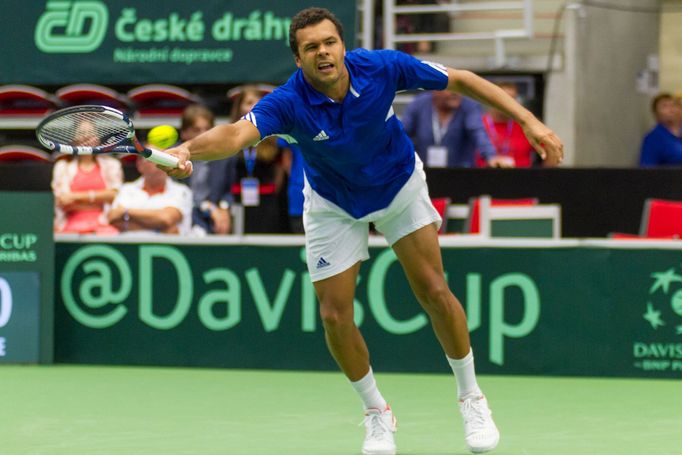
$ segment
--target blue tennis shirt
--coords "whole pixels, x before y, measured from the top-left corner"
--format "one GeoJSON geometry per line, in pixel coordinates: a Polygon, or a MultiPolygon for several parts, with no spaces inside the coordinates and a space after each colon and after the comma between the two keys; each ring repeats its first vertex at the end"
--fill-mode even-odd
{"type": "Polygon", "coordinates": [[[314,89],[305,79],[301,70],[297,70],[286,83],[259,101],[252,111],[244,117],[255,125],[263,138],[273,135],[288,136],[296,141],[302,150],[306,178],[313,189],[320,195],[338,206],[355,218],[360,218],[370,213],[387,207],[412,174],[415,164],[413,145],[393,111],[392,104],[396,92],[416,89],[445,90],[448,80],[446,67],[430,62],[423,62],[401,52],[389,50],[367,51],[362,48],[346,53],[345,64],[350,76],[350,89],[342,103],[336,102],[314,89]]]}

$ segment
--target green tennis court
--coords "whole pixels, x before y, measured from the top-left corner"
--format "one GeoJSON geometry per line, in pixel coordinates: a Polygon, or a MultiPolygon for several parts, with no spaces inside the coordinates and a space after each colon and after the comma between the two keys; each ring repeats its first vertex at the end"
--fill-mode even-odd
{"type": "MultiPolygon", "coordinates": [[[[79,366],[1,366],[0,371],[0,455],[44,454],[75,455],[117,454],[359,454],[362,436],[360,403],[341,373],[79,366]]],[[[542,455],[607,454],[681,454],[682,386],[678,380],[651,380],[484,376],[479,380],[491,403],[502,437],[496,454],[542,455]]],[[[390,400],[399,422],[397,437],[399,455],[465,454],[461,422],[456,406],[454,378],[448,375],[376,374],[384,395],[390,400]]]]}

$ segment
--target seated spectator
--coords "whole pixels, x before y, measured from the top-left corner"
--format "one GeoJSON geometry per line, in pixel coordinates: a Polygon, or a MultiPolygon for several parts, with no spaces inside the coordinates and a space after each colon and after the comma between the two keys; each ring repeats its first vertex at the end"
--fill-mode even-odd
{"type": "MultiPolygon", "coordinates": [[[[506,160],[509,167],[529,167],[533,165],[537,155],[525,135],[521,126],[502,112],[494,109],[489,109],[487,113],[483,115],[483,123],[489,138],[495,149],[497,159],[501,161],[506,160]]],[[[518,89],[515,83],[504,82],[498,84],[507,94],[516,99],[518,98],[518,89]]],[[[486,163],[479,154],[477,161],[479,167],[485,167],[486,163]]]]}
{"type": "MultiPolygon", "coordinates": [[[[117,230],[107,222],[106,213],[120,188],[123,180],[123,174],[120,162],[114,157],[103,155],[96,156],[88,155],[79,156],[64,156],[57,161],[54,166],[51,186],[55,197],[55,232],[85,234],[89,233],[104,234],[117,234],[117,230]]],[[[80,138],[77,145],[90,146],[97,146],[97,140],[94,134],[94,125],[87,123],[83,123],[76,133],[80,138]]]]}
{"type": "MultiPolygon", "coordinates": [[[[231,230],[231,223],[230,206],[233,201],[231,189],[236,180],[235,169],[236,158],[232,157],[224,160],[193,162],[193,173],[190,180],[190,185],[193,197],[192,223],[205,233],[218,234],[229,234],[231,230]]],[[[194,104],[187,107],[182,113],[180,136],[182,141],[190,140],[214,126],[214,114],[206,107],[194,104]]]]}
{"type": "Polygon", "coordinates": [[[657,124],[643,139],[640,150],[640,165],[644,167],[651,166],[676,165],[682,165],[682,125],[680,124],[681,108],[670,93],[661,93],[653,99],[651,108],[657,124]]]}
{"type": "MultiPolygon", "coordinates": [[[[275,137],[269,137],[260,142],[257,146],[247,148],[236,154],[236,183],[233,187],[233,194],[238,195],[240,203],[245,207],[244,216],[244,233],[283,233],[288,231],[286,219],[286,202],[285,195],[282,190],[285,180],[285,171],[281,162],[281,150],[278,146],[275,137]]],[[[248,113],[259,100],[269,92],[261,86],[247,85],[231,93],[235,93],[231,114],[231,120],[235,122],[248,113]]]]}
{"type": "Polygon", "coordinates": [[[508,165],[504,160],[497,160],[495,150],[486,133],[482,120],[482,112],[479,104],[454,92],[445,90],[429,92],[417,95],[406,108],[401,118],[405,130],[412,139],[418,154],[427,167],[475,167],[477,149],[489,165],[495,167],[504,167],[508,165]]]}
{"type": "Polygon", "coordinates": [[[191,223],[192,197],[191,191],[186,185],[175,182],[169,177],[152,162],[138,157],[136,163],[140,177],[133,182],[123,184],[113,203],[108,215],[108,221],[122,232],[143,232],[187,235],[190,231],[191,223]]]}

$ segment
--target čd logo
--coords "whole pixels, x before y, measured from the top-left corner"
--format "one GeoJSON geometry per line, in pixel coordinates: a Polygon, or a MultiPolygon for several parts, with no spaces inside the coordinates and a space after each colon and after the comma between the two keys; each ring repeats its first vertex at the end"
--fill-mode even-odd
{"type": "Polygon", "coordinates": [[[34,40],[38,49],[46,53],[85,53],[94,51],[100,46],[106,34],[109,16],[107,6],[99,1],[75,1],[49,0],[46,6],[46,10],[39,19],[35,29],[34,40]]]}

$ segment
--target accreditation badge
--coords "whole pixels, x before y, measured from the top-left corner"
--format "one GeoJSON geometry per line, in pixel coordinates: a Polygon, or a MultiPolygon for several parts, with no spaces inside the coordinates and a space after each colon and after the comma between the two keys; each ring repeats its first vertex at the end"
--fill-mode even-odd
{"type": "Polygon", "coordinates": [[[248,207],[259,206],[260,202],[259,182],[259,178],[250,177],[246,177],[241,179],[241,201],[243,206],[248,207]]]}
{"type": "Polygon", "coordinates": [[[427,167],[434,168],[442,168],[447,167],[447,148],[443,146],[438,146],[434,145],[427,148],[427,167]]]}

